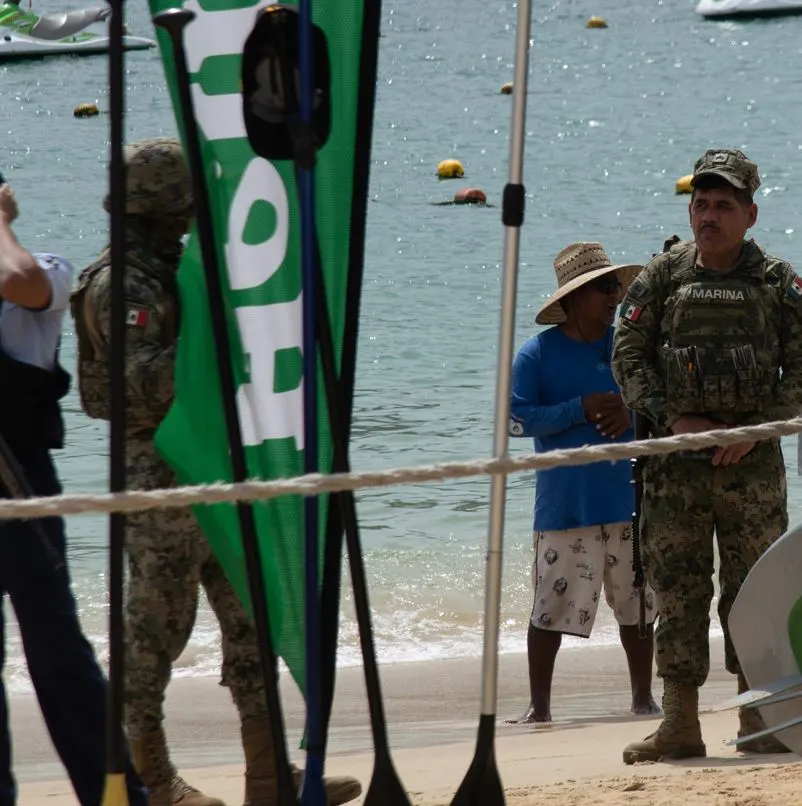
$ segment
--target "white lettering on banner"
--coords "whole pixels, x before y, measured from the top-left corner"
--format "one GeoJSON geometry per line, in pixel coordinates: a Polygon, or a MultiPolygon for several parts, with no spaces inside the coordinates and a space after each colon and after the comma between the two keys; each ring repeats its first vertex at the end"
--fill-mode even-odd
{"type": "Polygon", "coordinates": [[[734,301],[742,301],[745,299],[743,291],[739,290],[717,289],[704,289],[692,288],[690,294],[695,299],[727,300],[734,301]]]}
{"type": "Polygon", "coordinates": [[[274,393],[275,359],[277,350],[298,347],[302,340],[302,301],[300,296],[292,302],[260,306],[245,306],[235,309],[244,351],[250,358],[250,383],[242,384],[237,391],[237,404],[242,427],[243,443],[248,446],[256,446],[269,439],[295,438],[297,451],[303,449],[304,424],[303,383],[290,391],[274,393]]]}
{"type": "Polygon", "coordinates": [[[185,46],[187,54],[187,65],[190,73],[195,73],[200,70],[203,62],[207,57],[242,53],[245,42],[253,27],[260,11],[258,4],[243,8],[213,12],[205,11],[196,0],[189,0],[183,7],[196,13],[195,20],[185,28],[185,46]]]}
{"type": "Polygon", "coordinates": [[[271,163],[262,158],[249,163],[238,186],[229,210],[228,229],[229,240],[226,245],[226,257],[232,289],[238,290],[259,287],[269,280],[282,265],[286,256],[289,230],[289,204],[285,187],[280,175],[271,163]],[[249,213],[254,203],[263,199],[274,207],[276,214],[276,230],[269,239],[255,245],[245,244],[241,239],[249,213]]]}
{"type": "Polygon", "coordinates": [[[206,95],[198,84],[193,84],[191,88],[196,119],[199,127],[208,141],[215,141],[229,139],[241,139],[246,137],[241,97],[237,95],[206,95]]]}
{"type": "MultiPolygon", "coordinates": [[[[243,442],[249,446],[260,445],[264,440],[294,438],[298,450],[303,450],[303,387],[275,394],[275,357],[278,350],[302,347],[302,309],[300,296],[295,301],[236,308],[236,317],[243,349],[249,359],[250,383],[241,385],[237,392],[237,405],[242,424],[243,442]]],[[[239,291],[260,287],[279,270],[286,258],[289,232],[289,201],[283,180],[273,164],[255,156],[244,168],[227,210],[225,260],[231,289],[239,291]],[[244,244],[242,237],[251,209],[259,200],[271,204],[276,212],[276,228],[271,237],[256,245],[244,244]]],[[[189,73],[198,74],[207,58],[241,53],[260,11],[258,4],[239,9],[212,11],[203,9],[196,0],[189,0],[184,7],[194,12],[197,18],[185,29],[185,44],[189,73]]],[[[191,88],[197,125],[208,142],[247,139],[240,94],[207,95],[197,82],[191,88]]],[[[230,165],[217,165],[224,171],[233,171],[230,165]]]]}

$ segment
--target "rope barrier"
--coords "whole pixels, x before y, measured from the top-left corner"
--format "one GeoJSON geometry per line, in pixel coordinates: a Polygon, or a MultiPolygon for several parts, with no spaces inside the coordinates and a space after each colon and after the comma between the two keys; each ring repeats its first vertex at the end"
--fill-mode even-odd
{"type": "Polygon", "coordinates": [[[342,474],[310,474],[293,478],[268,481],[253,480],[235,484],[217,483],[152,490],[101,494],[67,494],[18,500],[0,499],[0,519],[26,519],[49,516],[62,516],[93,513],[131,512],[157,508],[163,509],[194,505],[262,501],[293,494],[306,496],[432,481],[439,481],[485,475],[510,474],[524,471],[619,460],[703,449],[793,435],[802,432],[802,416],[785,421],[776,421],[757,425],[615,444],[588,446],[499,459],[495,458],[342,474]]]}

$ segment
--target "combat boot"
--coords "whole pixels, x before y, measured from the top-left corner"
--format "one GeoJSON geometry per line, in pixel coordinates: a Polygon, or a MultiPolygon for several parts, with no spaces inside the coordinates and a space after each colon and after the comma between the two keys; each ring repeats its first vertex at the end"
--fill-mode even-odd
{"type": "Polygon", "coordinates": [[[630,744],[623,750],[623,759],[625,764],[648,761],[658,761],[664,758],[674,759],[706,757],[706,748],[702,740],[701,729],[698,717],[698,687],[664,680],[663,705],[664,717],[657,730],[642,741],[630,744]]]}
{"type": "MultiPolygon", "coordinates": [[[[241,727],[242,742],[246,765],[245,778],[245,806],[275,806],[277,799],[277,779],[273,749],[273,745],[269,722],[265,717],[245,721],[241,727]]],[[[362,793],[362,787],[359,781],[349,776],[324,778],[324,787],[329,806],[339,806],[355,799],[362,793]]],[[[292,778],[297,792],[300,787],[303,773],[297,766],[291,765],[292,778]]]]}
{"type": "MultiPolygon", "coordinates": [[[[787,753],[791,752],[776,736],[770,735],[738,745],[738,751],[763,754],[782,753],[787,753]]],[[[766,724],[757,709],[740,707],[739,712],[739,726],[738,737],[746,736],[766,729],[766,724]]],[[[742,694],[749,690],[749,686],[742,672],[738,672],[738,694],[742,694]]]]}
{"type": "Polygon", "coordinates": [[[149,791],[148,800],[149,806],[227,806],[222,800],[208,796],[188,784],[178,773],[170,759],[165,736],[162,728],[144,735],[139,739],[130,741],[133,763],[143,782],[149,791]]]}

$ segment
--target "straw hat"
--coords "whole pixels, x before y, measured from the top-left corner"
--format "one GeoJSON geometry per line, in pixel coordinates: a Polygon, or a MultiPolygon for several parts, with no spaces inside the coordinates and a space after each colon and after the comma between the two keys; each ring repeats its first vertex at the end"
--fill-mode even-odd
{"type": "Polygon", "coordinates": [[[558,324],[566,321],[566,315],[559,301],[585,284],[608,273],[616,272],[622,285],[624,294],[630,284],[640,272],[644,266],[631,264],[612,264],[601,244],[596,242],[579,242],[568,245],[558,253],[554,260],[554,265],[558,288],[547,300],[536,316],[535,322],[541,325],[558,324]]]}

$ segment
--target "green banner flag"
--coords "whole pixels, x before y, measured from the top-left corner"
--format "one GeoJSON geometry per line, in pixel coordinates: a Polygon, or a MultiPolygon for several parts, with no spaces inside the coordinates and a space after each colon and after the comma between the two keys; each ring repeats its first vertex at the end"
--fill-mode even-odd
{"type": "MultiPolygon", "coordinates": [[[[202,0],[183,5],[198,15],[185,29],[185,47],[208,187],[230,339],[238,408],[250,477],[266,480],[300,475],[303,469],[302,316],[299,206],[292,162],[262,160],[250,147],[244,126],[241,75],[243,46],[263,6],[250,0],[202,0]]],[[[332,117],[331,134],[316,159],[316,226],[340,378],[342,406],[350,420],[360,291],[379,18],[368,9],[372,0],[341,0],[313,3],[313,19],[329,42],[332,117]]],[[[173,406],[158,432],[155,442],[183,485],[232,480],[210,316],[197,233],[193,228],[179,270],[181,317],[173,406]]],[[[302,497],[288,496],[254,504],[271,631],[276,654],[283,658],[300,689],[305,691],[304,522],[302,497]]],[[[231,582],[246,605],[251,604],[235,505],[196,506],[195,514],[231,582]]],[[[327,538],[341,547],[342,528],[325,495],[319,501],[321,579],[325,588],[324,554],[327,538]]],[[[323,382],[318,380],[319,472],[331,471],[332,447],[323,382]]],[[[160,29],[156,30],[179,130],[182,125],[169,37],[160,29]]],[[[149,0],[153,15],[177,6],[168,0],[149,0]]]]}

